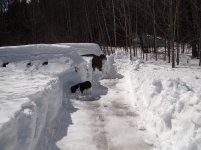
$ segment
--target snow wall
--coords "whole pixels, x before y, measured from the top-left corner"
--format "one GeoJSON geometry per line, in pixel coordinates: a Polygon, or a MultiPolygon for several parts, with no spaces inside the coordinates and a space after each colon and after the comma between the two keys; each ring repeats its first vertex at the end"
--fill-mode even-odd
{"type": "Polygon", "coordinates": [[[15,103],[20,103],[14,110],[10,109],[12,116],[5,113],[10,107],[4,107],[5,112],[1,111],[0,113],[8,118],[8,121],[1,121],[0,132],[0,149],[3,150],[46,150],[44,149],[59,150],[55,143],[67,134],[67,128],[71,122],[70,113],[76,111],[70,103],[69,98],[69,90],[71,86],[82,81],[90,80],[91,77],[87,71],[87,63],[80,56],[75,49],[69,46],[40,44],[38,45],[31,45],[12,47],[0,47],[0,58],[1,62],[9,62],[7,67],[0,70],[6,74],[1,77],[7,89],[3,89],[4,95],[2,96],[0,101],[6,102],[9,105],[15,105],[15,103]],[[40,80],[33,82],[33,79],[27,80],[25,83],[36,86],[25,87],[21,87],[20,93],[18,87],[12,87],[12,84],[6,85],[8,81],[6,77],[8,73],[14,75],[16,84],[22,81],[18,77],[19,72],[23,72],[23,79],[29,76],[40,78],[40,80]],[[7,92],[10,87],[12,94],[18,92],[17,95],[10,95],[7,92]],[[33,65],[28,69],[26,65],[29,61],[33,65]],[[48,65],[44,66],[41,64],[45,61],[49,61],[48,65]],[[43,84],[44,85],[36,84],[44,80],[48,81],[43,84]],[[75,72],[75,67],[79,68],[77,72],[75,72]],[[18,96],[17,99],[11,99],[16,96],[18,96]],[[31,93],[27,90],[31,88],[31,93]],[[5,94],[7,99],[4,101],[5,94]],[[30,94],[23,94],[28,92],[30,94]]]}
{"type": "Polygon", "coordinates": [[[200,85],[201,81],[197,74],[201,73],[199,70],[190,68],[188,69],[180,67],[180,68],[173,69],[168,66],[149,64],[139,59],[131,63],[130,75],[134,95],[133,99],[133,103],[134,109],[138,110],[138,113],[142,116],[142,120],[138,124],[139,130],[146,130],[150,133],[145,142],[155,147],[154,150],[201,150],[201,94],[201,90],[200,85]]]}

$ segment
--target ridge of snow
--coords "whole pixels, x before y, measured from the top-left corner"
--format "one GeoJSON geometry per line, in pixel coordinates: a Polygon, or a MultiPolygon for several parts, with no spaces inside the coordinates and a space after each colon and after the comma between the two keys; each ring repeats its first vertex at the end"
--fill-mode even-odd
{"type": "Polygon", "coordinates": [[[11,62],[9,61],[15,62],[24,60],[28,61],[37,60],[45,60],[53,58],[59,58],[63,56],[71,56],[71,60],[77,60],[73,62],[77,64],[78,64],[82,62],[83,60],[77,53],[75,49],[73,47],[69,46],[60,45],[56,44],[35,44],[31,45],[13,46],[4,47],[0,47],[0,60],[6,62],[11,62]]]}
{"type": "Polygon", "coordinates": [[[148,145],[153,145],[152,150],[197,150],[201,149],[201,121],[200,123],[201,115],[201,89],[200,85],[201,81],[201,69],[195,66],[194,60],[186,65],[185,59],[179,68],[172,69],[169,64],[166,64],[162,61],[157,62],[153,61],[149,61],[145,62],[139,58],[134,58],[134,61],[130,61],[128,53],[124,51],[117,51],[114,55],[115,60],[118,65],[117,66],[118,72],[129,78],[133,93],[130,100],[133,107],[133,111],[139,114],[138,129],[147,132],[147,134],[144,140],[148,145]]]}
{"type": "Polygon", "coordinates": [[[131,64],[131,69],[130,67],[132,87],[135,94],[133,99],[134,107],[141,115],[141,121],[139,121],[139,128],[146,129],[150,133],[150,137],[146,139],[148,144],[154,144],[155,147],[154,150],[196,150],[201,149],[201,112],[199,108],[201,105],[201,90],[200,86],[201,80],[195,77],[201,76],[201,69],[191,67],[187,68],[179,68],[173,69],[163,64],[153,64],[148,62],[146,63],[138,60],[131,64]]]}
{"type": "Polygon", "coordinates": [[[92,54],[99,55],[104,53],[102,52],[99,45],[95,43],[57,43],[60,45],[69,46],[74,48],[79,55],[92,54]]]}
{"type": "Polygon", "coordinates": [[[1,83],[0,88],[0,117],[1,115],[0,124],[0,149],[5,150],[31,150],[58,149],[55,143],[66,134],[66,129],[70,122],[70,114],[74,109],[69,109],[62,103],[68,103],[68,96],[66,95],[69,91],[70,86],[74,84],[87,79],[86,66],[86,62],[77,53],[72,47],[62,46],[63,45],[41,44],[34,45],[30,45],[6,47],[0,47],[0,58],[1,62],[10,62],[6,67],[0,67],[1,74],[0,79],[1,83]],[[46,60],[49,65],[42,65],[46,60]],[[79,68],[78,72],[75,72],[75,67],[79,68]],[[30,66],[26,65],[31,62],[30,66]]]}

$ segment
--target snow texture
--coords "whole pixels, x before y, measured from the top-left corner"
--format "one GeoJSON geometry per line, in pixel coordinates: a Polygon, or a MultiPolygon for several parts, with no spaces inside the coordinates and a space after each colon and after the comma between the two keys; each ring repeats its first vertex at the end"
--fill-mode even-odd
{"type": "Polygon", "coordinates": [[[72,47],[59,45],[50,45],[41,44],[37,45],[31,45],[7,47],[0,47],[0,59],[2,63],[9,62],[5,67],[0,67],[1,72],[0,77],[1,84],[0,87],[0,139],[0,150],[41,150],[48,149],[57,150],[58,148],[55,143],[64,135],[68,125],[71,123],[70,118],[70,113],[74,110],[69,103],[69,110],[63,103],[68,103],[68,98],[66,95],[69,91],[70,86],[81,81],[87,80],[86,70],[86,62],[77,53],[72,47]],[[75,67],[80,68],[81,71],[75,72],[75,67]]]}
{"type": "Polygon", "coordinates": [[[133,100],[134,104],[133,105],[138,111],[141,116],[141,120],[139,122],[139,128],[148,131],[150,135],[146,140],[148,144],[154,145],[154,150],[197,150],[201,149],[201,123],[200,125],[201,113],[200,109],[201,103],[201,89],[200,85],[201,81],[199,77],[201,76],[201,72],[200,68],[194,67],[194,65],[188,64],[188,67],[184,66],[183,65],[175,69],[170,68],[169,64],[153,62],[139,63],[142,62],[138,60],[133,63],[130,63],[130,68],[132,87],[134,95],[133,100]]]}
{"type": "Polygon", "coordinates": [[[68,135],[64,137],[56,143],[61,150],[80,150],[84,149],[91,150],[129,150],[134,148],[136,150],[148,150],[152,147],[143,141],[145,134],[143,131],[138,130],[137,126],[138,114],[136,114],[131,104],[132,93],[131,88],[130,81],[127,75],[124,77],[116,72],[118,61],[114,60],[115,56],[116,55],[108,56],[108,62],[104,66],[105,71],[101,77],[100,71],[93,73],[93,77],[97,77],[93,81],[93,86],[94,84],[92,95],[88,97],[85,100],[81,98],[71,99],[73,106],[78,110],[71,115],[73,124],[69,126],[68,131],[68,135]],[[100,82],[96,82],[99,76],[100,82]],[[101,96],[96,99],[97,94],[101,96]],[[112,72],[108,72],[110,68],[112,72]],[[113,79],[109,78],[113,75],[113,79]],[[106,77],[106,79],[102,78],[106,77]]]}
{"type": "Polygon", "coordinates": [[[100,48],[98,44],[92,43],[58,43],[61,45],[70,46],[74,48],[79,55],[92,54],[98,55],[99,56],[100,54],[104,54],[103,53],[100,48]]]}
{"type": "Polygon", "coordinates": [[[141,150],[201,150],[201,69],[195,66],[195,62],[187,55],[181,56],[182,63],[178,68],[173,69],[167,64],[162,61],[157,62],[153,61],[145,62],[138,58],[134,58],[134,62],[129,60],[129,55],[124,51],[118,51],[107,58],[107,62],[104,64],[102,72],[98,71],[93,72],[91,66],[91,58],[79,56],[85,54],[94,54],[98,55],[102,53],[97,44],[69,43],[61,44],[42,44],[7,47],[0,47],[0,146],[1,150],[76,150],[84,149],[93,150],[128,150],[132,149],[141,150]],[[77,97],[69,92],[70,87],[78,83],[87,80],[92,81],[92,88],[91,95],[79,96],[77,97]]]}

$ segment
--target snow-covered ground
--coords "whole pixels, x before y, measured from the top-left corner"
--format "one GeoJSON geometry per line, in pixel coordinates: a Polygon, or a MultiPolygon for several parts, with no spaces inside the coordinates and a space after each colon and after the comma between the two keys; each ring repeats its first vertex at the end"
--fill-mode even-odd
{"type": "Polygon", "coordinates": [[[86,54],[101,54],[100,48],[95,44],[71,44],[62,43],[64,44],[47,45],[43,44],[12,47],[0,47],[0,66],[6,62],[10,63],[5,67],[0,67],[0,150],[77,150],[81,149],[102,150],[148,150],[152,149],[161,150],[201,150],[201,68],[195,66],[193,61],[187,61],[191,64],[186,64],[188,56],[182,56],[182,65],[177,68],[173,69],[167,64],[162,61],[156,62],[152,61],[146,62],[136,58],[131,62],[127,53],[120,51],[110,56],[105,64],[102,72],[92,72],[88,58],[83,58],[79,55],[86,54]],[[92,91],[91,95],[75,97],[69,90],[71,86],[80,82],[88,80],[92,82],[92,91]]]}
{"type": "MultiPolygon", "coordinates": [[[[89,101],[84,101],[77,99],[71,99],[74,107],[78,109],[77,111],[72,114],[72,120],[73,124],[68,128],[68,134],[61,141],[57,142],[58,147],[62,150],[80,150],[84,149],[91,150],[129,150],[133,149],[138,150],[148,150],[152,147],[144,142],[144,132],[137,129],[137,121],[139,118],[138,114],[136,114],[131,104],[132,92],[130,87],[130,81],[125,76],[121,79],[105,79],[101,80],[101,86],[106,88],[101,90],[108,92],[104,94],[97,100],[93,99],[89,101]]],[[[99,85],[97,88],[101,87],[99,85]]]]}

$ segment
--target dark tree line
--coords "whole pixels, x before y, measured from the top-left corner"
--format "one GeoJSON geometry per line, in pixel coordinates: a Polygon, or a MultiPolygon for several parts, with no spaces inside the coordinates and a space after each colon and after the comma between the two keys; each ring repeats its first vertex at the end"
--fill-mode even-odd
{"type": "MultiPolygon", "coordinates": [[[[192,57],[197,58],[201,57],[201,0],[0,0],[0,46],[7,45],[12,45],[36,43],[78,42],[95,42],[106,47],[123,47],[132,54],[131,57],[137,55],[136,47],[140,45],[142,49],[143,56],[150,52],[154,52],[157,61],[157,38],[160,37],[165,41],[165,55],[164,59],[168,59],[169,63],[172,59],[172,66],[175,67],[175,62],[179,65],[179,53],[183,51],[181,48],[188,44],[192,47],[192,57]],[[151,38],[152,42],[148,44],[144,40],[151,38]]],[[[106,51],[110,52],[107,48],[106,51]]]]}

